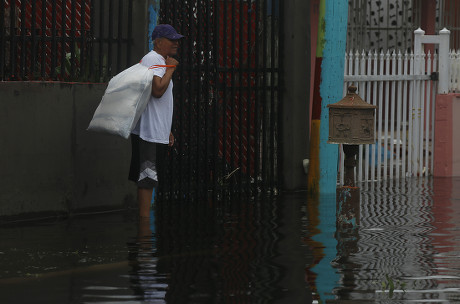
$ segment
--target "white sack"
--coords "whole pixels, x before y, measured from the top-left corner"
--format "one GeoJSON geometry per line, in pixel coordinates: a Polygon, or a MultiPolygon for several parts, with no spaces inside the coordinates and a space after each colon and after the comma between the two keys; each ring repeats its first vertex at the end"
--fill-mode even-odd
{"type": "Polygon", "coordinates": [[[149,100],[151,95],[152,81],[154,73],[153,69],[138,63],[119,73],[110,80],[100,103],[95,112],[92,120],[89,125],[88,130],[103,132],[118,135],[126,139],[128,138],[131,132],[135,127],[149,100]]]}

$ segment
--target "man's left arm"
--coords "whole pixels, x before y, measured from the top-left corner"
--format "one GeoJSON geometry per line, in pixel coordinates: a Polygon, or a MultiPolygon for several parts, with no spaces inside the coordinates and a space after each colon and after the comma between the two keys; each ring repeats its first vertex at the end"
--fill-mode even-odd
{"type": "Polygon", "coordinates": [[[162,78],[158,76],[154,76],[152,82],[152,94],[155,98],[159,98],[164,94],[167,89],[172,78],[172,76],[175,70],[177,65],[179,64],[177,60],[172,57],[168,57],[166,60],[166,65],[171,65],[175,67],[168,67],[167,66],[166,71],[162,78]]]}

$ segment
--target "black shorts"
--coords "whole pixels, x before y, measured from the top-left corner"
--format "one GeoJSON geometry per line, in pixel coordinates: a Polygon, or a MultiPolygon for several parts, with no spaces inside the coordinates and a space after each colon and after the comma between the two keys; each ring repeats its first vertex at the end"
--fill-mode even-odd
{"type": "Polygon", "coordinates": [[[165,148],[168,145],[148,142],[142,139],[137,135],[131,134],[131,139],[132,151],[129,175],[128,179],[136,183],[139,188],[156,188],[158,184],[158,177],[161,171],[160,165],[163,161],[165,148]]]}

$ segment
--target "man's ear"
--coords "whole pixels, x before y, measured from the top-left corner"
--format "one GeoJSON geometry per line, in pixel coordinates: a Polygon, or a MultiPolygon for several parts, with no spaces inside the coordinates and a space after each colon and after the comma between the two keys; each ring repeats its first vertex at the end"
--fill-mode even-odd
{"type": "Polygon", "coordinates": [[[161,38],[156,38],[153,42],[154,48],[158,48],[160,46],[161,42],[161,38]]]}
{"type": "Polygon", "coordinates": [[[160,45],[161,43],[162,45],[162,43],[164,39],[165,38],[158,38],[154,41],[160,45]]]}

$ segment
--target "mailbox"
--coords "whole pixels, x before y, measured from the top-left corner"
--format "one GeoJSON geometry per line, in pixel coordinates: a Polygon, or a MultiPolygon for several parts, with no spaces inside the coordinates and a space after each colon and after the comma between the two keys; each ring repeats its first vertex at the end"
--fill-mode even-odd
{"type": "Polygon", "coordinates": [[[328,143],[352,145],[369,144],[375,144],[375,132],[374,128],[375,122],[375,110],[377,106],[368,104],[356,93],[357,87],[355,86],[349,86],[347,95],[343,99],[336,103],[328,105],[329,111],[329,134],[328,143]]]}

